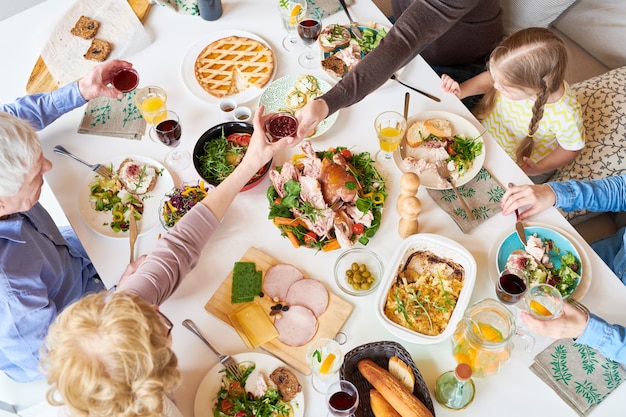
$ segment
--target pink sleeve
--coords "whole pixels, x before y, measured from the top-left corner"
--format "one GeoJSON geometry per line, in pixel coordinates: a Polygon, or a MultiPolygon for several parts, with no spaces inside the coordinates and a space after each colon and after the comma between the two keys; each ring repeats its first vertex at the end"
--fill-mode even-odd
{"type": "Polygon", "coordinates": [[[117,289],[119,291],[133,291],[150,303],[160,305],[174,292],[180,282],[197,264],[201,251],[219,223],[211,211],[203,204],[197,204],[171,229],[159,240],[156,247],[147,257],[135,273],[121,282],[117,289]]]}

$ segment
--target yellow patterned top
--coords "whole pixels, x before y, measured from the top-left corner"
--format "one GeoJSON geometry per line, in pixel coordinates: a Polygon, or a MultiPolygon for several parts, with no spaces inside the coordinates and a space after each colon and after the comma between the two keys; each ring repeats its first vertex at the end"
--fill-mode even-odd
{"type": "MultiPolygon", "coordinates": [[[[555,103],[545,104],[544,113],[534,137],[535,145],[530,159],[536,162],[540,160],[556,149],[558,145],[567,150],[579,150],[584,147],[585,133],[583,122],[581,106],[566,82],[563,96],[555,103]]],[[[482,123],[498,144],[515,160],[517,148],[520,141],[528,134],[528,128],[532,115],[533,101],[528,99],[513,101],[498,93],[494,109],[482,123]]]]}

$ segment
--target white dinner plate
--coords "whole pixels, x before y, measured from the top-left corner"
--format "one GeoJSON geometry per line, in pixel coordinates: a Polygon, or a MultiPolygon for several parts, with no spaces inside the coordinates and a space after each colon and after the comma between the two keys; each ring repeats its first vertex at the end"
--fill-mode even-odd
{"type": "MultiPolygon", "coordinates": [[[[262,93],[264,89],[250,87],[243,91],[222,98],[214,97],[202,88],[195,78],[195,63],[198,56],[203,49],[212,42],[225,37],[231,36],[246,37],[260,42],[271,50],[270,45],[263,39],[257,35],[246,31],[236,30],[229,30],[225,31],[218,31],[212,32],[197,42],[188,50],[183,59],[182,66],[182,76],[184,83],[191,93],[200,99],[217,105],[223,98],[229,98],[234,100],[239,104],[247,102],[256,98],[262,93]]],[[[272,81],[276,73],[277,57],[272,49],[274,57],[274,68],[268,84],[272,81]]]]}
{"type": "MultiPolygon", "coordinates": [[[[167,169],[160,163],[153,159],[147,157],[136,155],[123,155],[111,158],[109,161],[102,161],[103,165],[107,166],[112,163],[114,171],[118,168],[120,163],[127,158],[131,158],[137,161],[152,165],[162,172],[158,179],[154,189],[150,192],[146,194],[143,200],[144,206],[144,212],[141,220],[137,222],[138,232],[139,236],[149,232],[160,224],[158,209],[163,196],[173,188],[174,184],[173,178],[167,169]]],[[[96,176],[95,172],[91,172],[85,179],[78,193],[78,209],[83,219],[90,228],[97,233],[107,237],[116,238],[128,238],[129,232],[114,232],[108,224],[112,220],[112,215],[110,211],[103,212],[95,210],[90,201],[90,185],[96,176]]],[[[120,191],[120,194],[125,193],[125,191],[120,191]]]]}
{"type": "MultiPolygon", "coordinates": [[[[213,409],[221,383],[222,371],[224,368],[222,364],[218,363],[206,373],[197,390],[194,405],[194,417],[213,417],[213,409]]],[[[300,376],[291,368],[275,357],[267,354],[251,352],[236,354],[231,356],[240,363],[248,361],[256,363],[256,367],[253,373],[248,377],[246,387],[247,391],[253,392],[260,371],[264,376],[267,381],[271,373],[277,368],[282,366],[289,369],[300,378],[300,376]]],[[[290,403],[294,411],[294,417],[304,417],[304,393],[300,391],[290,403]]],[[[304,385],[305,381],[300,380],[300,384],[304,385]]]]}
{"type": "MultiPolygon", "coordinates": [[[[303,74],[291,74],[282,77],[269,84],[259,99],[259,104],[265,107],[264,114],[271,113],[288,107],[286,100],[287,94],[294,90],[297,81],[303,74]]],[[[338,117],[339,111],[336,112],[320,122],[315,131],[309,138],[310,139],[320,136],[328,130],[334,124],[338,117]]],[[[331,89],[330,84],[319,77],[315,77],[319,84],[321,91],[324,93],[331,89]]]]}
{"type": "MultiPolygon", "coordinates": [[[[409,118],[407,122],[407,130],[415,121],[422,121],[434,118],[440,118],[449,120],[452,125],[453,135],[460,135],[470,138],[478,138],[482,133],[467,119],[459,115],[444,111],[429,111],[409,118]]],[[[393,154],[394,161],[401,172],[405,173],[409,171],[403,161],[404,157],[411,156],[421,159],[424,155],[420,155],[420,147],[412,148],[406,143],[406,139],[403,139],[398,149],[393,154]]],[[[476,176],[484,164],[486,151],[483,139],[481,136],[478,140],[483,142],[482,152],[476,158],[472,166],[465,174],[458,176],[452,172],[457,187],[465,184],[476,176]]],[[[421,185],[430,189],[442,190],[451,189],[451,186],[444,182],[439,176],[435,170],[419,173],[421,185]]]]}

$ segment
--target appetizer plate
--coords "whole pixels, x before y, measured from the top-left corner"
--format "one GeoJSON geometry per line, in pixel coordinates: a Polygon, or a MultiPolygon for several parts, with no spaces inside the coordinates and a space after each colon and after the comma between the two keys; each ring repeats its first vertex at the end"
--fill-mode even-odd
{"type": "MultiPolygon", "coordinates": [[[[217,363],[214,367],[209,370],[201,382],[197,390],[194,405],[194,417],[212,417],[214,413],[212,409],[216,400],[216,396],[221,386],[221,381],[223,366],[221,363],[217,363]]],[[[283,366],[289,368],[285,363],[271,355],[253,352],[248,352],[232,355],[232,357],[240,363],[245,362],[255,362],[256,368],[248,378],[246,386],[247,391],[254,391],[256,381],[260,373],[268,380],[270,375],[277,368],[283,366]]],[[[301,392],[290,402],[294,412],[293,417],[303,417],[305,406],[304,394],[301,392]]],[[[304,387],[305,383],[302,379],[302,375],[290,369],[300,380],[300,384],[304,387]]]]}
{"type": "Polygon", "coordinates": [[[376,313],[383,326],[394,335],[411,343],[424,344],[431,344],[440,342],[450,337],[454,331],[458,323],[462,318],[470,300],[476,279],[477,270],[476,261],[469,251],[457,242],[448,238],[433,234],[421,233],[407,238],[399,248],[389,262],[389,266],[377,291],[375,305],[376,313]],[[461,265],[464,269],[464,282],[455,307],[445,330],[437,336],[431,336],[422,334],[404,327],[390,320],[384,313],[388,293],[394,283],[399,269],[405,265],[408,257],[418,250],[427,250],[443,258],[449,259],[461,265]]]}
{"type": "Polygon", "coordinates": [[[385,369],[388,369],[388,364],[389,360],[392,356],[396,356],[403,361],[412,369],[415,379],[413,394],[435,415],[433,403],[427,386],[420,372],[408,351],[400,344],[394,341],[379,341],[365,344],[357,347],[345,354],[344,358],[344,362],[340,370],[340,378],[352,382],[357,388],[360,400],[358,408],[353,416],[358,417],[374,417],[369,400],[371,385],[362,375],[358,369],[358,362],[363,359],[369,359],[385,369]]]}
{"type": "MultiPolygon", "coordinates": [[[[544,225],[536,223],[525,223],[525,230],[527,237],[536,233],[540,238],[553,240],[556,247],[560,249],[562,253],[570,252],[581,262],[579,274],[582,276],[576,288],[569,296],[581,301],[590,287],[592,275],[590,269],[590,263],[588,258],[580,243],[569,234],[562,230],[553,226],[544,225]]],[[[490,274],[494,283],[503,269],[510,254],[515,250],[525,249],[515,231],[500,236],[496,241],[491,251],[492,264],[492,273],[490,274]]],[[[560,256],[551,256],[550,259],[558,269],[560,265],[560,256]]]]}
{"type": "MultiPolygon", "coordinates": [[[[260,42],[271,50],[270,44],[257,35],[246,31],[236,30],[228,30],[226,31],[218,31],[212,32],[194,44],[187,52],[183,58],[182,67],[182,77],[185,85],[193,95],[202,100],[210,103],[217,104],[224,98],[229,98],[234,100],[239,104],[248,102],[258,97],[264,91],[262,89],[251,87],[241,92],[220,98],[212,96],[199,85],[196,79],[194,69],[196,60],[198,56],[203,49],[212,42],[225,37],[232,36],[246,37],[260,42]]],[[[277,57],[273,50],[274,56],[274,69],[266,88],[273,79],[276,73],[277,57]]]]}
{"type": "MultiPolygon", "coordinates": [[[[259,106],[262,105],[265,107],[265,114],[277,112],[282,109],[289,108],[286,99],[287,95],[295,89],[296,83],[301,76],[306,74],[290,74],[273,81],[263,92],[259,100],[259,106]]],[[[326,132],[334,124],[338,117],[339,110],[322,121],[318,126],[316,130],[308,139],[316,138],[326,132]]],[[[319,84],[320,89],[324,93],[330,90],[331,86],[325,80],[315,77],[319,84]]]]}
{"type": "MultiPolygon", "coordinates": [[[[115,170],[124,159],[128,158],[151,165],[155,167],[163,173],[159,176],[155,187],[152,191],[146,194],[143,200],[144,206],[144,212],[141,220],[137,222],[139,236],[146,234],[152,230],[160,224],[159,215],[157,211],[159,209],[161,198],[174,187],[174,182],[171,174],[162,164],[153,159],[147,157],[136,155],[125,155],[114,157],[102,164],[107,165],[112,164],[115,170]]],[[[104,236],[114,238],[128,238],[129,232],[114,232],[108,224],[112,220],[112,215],[110,211],[102,212],[96,211],[93,207],[90,201],[90,186],[96,175],[93,171],[85,179],[78,193],[78,210],[88,227],[97,233],[104,236]]],[[[124,191],[120,191],[120,194],[127,193],[124,191]]]]}
{"type": "MultiPolygon", "coordinates": [[[[479,138],[478,140],[483,142],[482,152],[477,156],[471,168],[463,175],[458,177],[453,173],[457,187],[465,184],[476,176],[484,164],[486,151],[482,137],[482,133],[467,119],[459,115],[444,111],[429,111],[409,118],[407,122],[407,130],[413,122],[436,118],[447,119],[452,123],[453,135],[462,135],[468,138],[479,138]]],[[[394,162],[401,172],[405,173],[410,171],[403,162],[405,157],[412,156],[418,159],[428,159],[428,157],[420,153],[420,147],[413,148],[408,145],[405,138],[403,139],[398,149],[393,154],[394,162]]],[[[442,190],[451,189],[451,186],[444,182],[437,173],[433,166],[433,171],[426,171],[419,174],[421,185],[429,189],[433,189],[442,190]]]]}
{"type": "MultiPolygon", "coordinates": [[[[166,224],[166,220],[163,215],[167,202],[171,200],[172,194],[178,191],[183,190],[187,187],[200,187],[201,184],[203,184],[207,194],[213,191],[215,188],[214,186],[206,182],[201,180],[202,181],[189,182],[185,182],[180,186],[174,187],[164,194],[159,205],[158,217],[164,229],[167,230],[174,226],[169,226],[166,224]]],[[[188,212],[191,208],[181,213],[179,209],[177,212],[181,218],[188,212]]],[[[197,201],[194,205],[199,203],[197,201]]],[[[177,221],[181,219],[179,218],[177,221]]]]}

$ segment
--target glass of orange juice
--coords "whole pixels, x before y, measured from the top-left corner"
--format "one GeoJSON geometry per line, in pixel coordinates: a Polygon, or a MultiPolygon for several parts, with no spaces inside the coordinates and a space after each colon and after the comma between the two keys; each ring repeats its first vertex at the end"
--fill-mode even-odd
{"type": "Polygon", "coordinates": [[[377,155],[377,160],[381,152],[385,160],[391,159],[392,154],[399,146],[407,128],[407,121],[402,115],[394,111],[385,111],[377,116],[374,123],[375,128],[379,141],[380,151],[377,155]]]}
{"type": "Polygon", "coordinates": [[[155,120],[156,115],[163,112],[167,109],[166,105],[167,95],[164,89],[157,86],[148,86],[137,90],[135,97],[135,103],[146,122],[153,125],[157,124],[162,120],[155,120]]]}
{"type": "Polygon", "coordinates": [[[326,394],[330,385],[335,381],[338,373],[343,362],[343,354],[338,343],[335,340],[327,338],[320,338],[311,342],[307,350],[306,357],[308,366],[311,370],[312,384],[315,390],[323,394],[326,394]]]}

